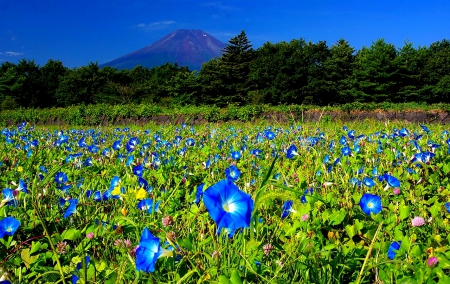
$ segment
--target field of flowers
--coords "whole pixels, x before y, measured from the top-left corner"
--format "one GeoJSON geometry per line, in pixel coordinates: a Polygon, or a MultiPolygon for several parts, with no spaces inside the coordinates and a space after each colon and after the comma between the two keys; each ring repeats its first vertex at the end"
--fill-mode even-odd
{"type": "Polygon", "coordinates": [[[450,135],[445,125],[422,125],[365,121],[346,125],[330,122],[284,125],[226,123],[197,126],[175,125],[121,128],[39,128],[25,123],[1,130],[0,180],[2,188],[0,211],[0,283],[367,283],[450,283],[450,182],[450,135]]]}

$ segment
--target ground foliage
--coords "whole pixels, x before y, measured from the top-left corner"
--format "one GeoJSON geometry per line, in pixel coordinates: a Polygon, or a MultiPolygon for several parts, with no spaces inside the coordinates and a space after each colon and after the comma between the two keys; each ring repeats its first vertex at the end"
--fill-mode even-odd
{"type": "Polygon", "coordinates": [[[446,283],[450,282],[449,215],[450,136],[445,126],[384,123],[366,121],[344,125],[335,123],[249,124],[209,124],[198,126],[178,125],[114,128],[38,128],[26,123],[3,129],[1,134],[0,181],[3,187],[0,211],[0,278],[15,283],[149,283],[446,283]],[[249,219],[235,212],[251,212],[249,219]],[[237,192],[229,196],[217,192],[237,192]],[[228,213],[227,221],[219,220],[228,213]],[[201,198],[204,191],[209,200],[201,198]]]}

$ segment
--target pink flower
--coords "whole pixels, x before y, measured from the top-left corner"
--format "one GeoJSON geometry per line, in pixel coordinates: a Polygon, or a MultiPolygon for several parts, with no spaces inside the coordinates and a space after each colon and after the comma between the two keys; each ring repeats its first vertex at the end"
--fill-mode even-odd
{"type": "Polygon", "coordinates": [[[162,218],[162,223],[164,227],[171,226],[174,224],[174,220],[172,216],[168,215],[166,215],[166,216],[162,218]]]}
{"type": "Polygon", "coordinates": [[[95,233],[91,232],[87,234],[86,237],[88,239],[90,239],[94,238],[94,234],[95,233]]]}
{"type": "Polygon", "coordinates": [[[302,215],[301,219],[303,220],[301,221],[307,221],[309,218],[309,214],[306,214],[302,215]]]}
{"type": "Polygon", "coordinates": [[[430,257],[427,261],[427,265],[430,267],[431,267],[437,264],[438,262],[438,258],[433,256],[434,257],[430,257]]]}
{"type": "Polygon", "coordinates": [[[400,194],[400,188],[396,187],[395,189],[394,187],[393,193],[396,195],[400,194]]]}
{"type": "Polygon", "coordinates": [[[272,244],[268,243],[269,244],[265,244],[263,247],[264,253],[267,257],[273,249],[274,248],[272,244]]]}
{"type": "Polygon", "coordinates": [[[423,226],[425,224],[425,220],[421,217],[418,216],[412,219],[412,226],[417,227],[423,226]]]}

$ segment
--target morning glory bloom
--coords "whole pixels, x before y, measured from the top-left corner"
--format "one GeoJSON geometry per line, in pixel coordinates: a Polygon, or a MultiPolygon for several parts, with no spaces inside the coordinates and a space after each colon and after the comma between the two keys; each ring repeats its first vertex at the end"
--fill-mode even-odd
{"type": "Polygon", "coordinates": [[[430,131],[427,126],[421,124],[420,126],[424,132],[426,132],[428,135],[430,132],[430,131]]]}
{"type": "Polygon", "coordinates": [[[156,211],[158,211],[159,207],[160,201],[156,202],[154,208],[153,205],[153,200],[151,199],[143,199],[138,203],[137,207],[139,210],[146,211],[149,213],[153,213],[156,211]]]}
{"type": "Polygon", "coordinates": [[[168,257],[173,255],[172,250],[165,249],[160,246],[160,239],[154,236],[146,226],[141,234],[141,238],[139,243],[139,247],[136,251],[136,270],[139,271],[150,272],[154,272],[157,259],[162,256],[168,257]]]}
{"type": "Polygon", "coordinates": [[[136,252],[136,267],[137,271],[154,272],[156,262],[161,253],[160,246],[160,242],[159,244],[160,239],[152,235],[152,234],[146,226],[142,233],[141,238],[139,243],[139,247],[136,252]]]}
{"type": "Polygon", "coordinates": [[[118,140],[114,142],[112,146],[112,148],[116,151],[120,149],[122,147],[121,142],[122,141],[118,140]]]}
{"type": "Polygon", "coordinates": [[[133,167],[133,174],[134,174],[139,177],[142,177],[143,172],[144,168],[142,164],[138,165],[133,167]]]}
{"type": "Polygon", "coordinates": [[[194,203],[198,205],[200,201],[202,196],[203,196],[203,189],[205,184],[203,183],[198,186],[197,185],[196,194],[196,198],[194,202],[194,203]]]}
{"type": "Polygon", "coordinates": [[[240,151],[232,151],[230,156],[232,156],[230,157],[234,160],[239,160],[241,158],[241,154],[240,151]]]}
{"type": "Polygon", "coordinates": [[[127,158],[126,165],[127,167],[130,166],[134,159],[134,157],[135,156],[131,155],[127,158]]]}
{"type": "Polygon", "coordinates": [[[0,220],[0,238],[2,238],[5,236],[13,236],[14,234],[17,230],[20,225],[20,221],[19,221],[13,217],[7,217],[0,220]]]}
{"type": "Polygon", "coordinates": [[[367,177],[364,177],[362,182],[363,182],[364,185],[370,188],[371,186],[372,188],[375,184],[375,182],[371,179],[367,177]]]}
{"type": "Polygon", "coordinates": [[[369,193],[365,193],[361,198],[359,204],[363,212],[368,215],[371,215],[371,213],[377,214],[377,213],[381,212],[382,208],[381,199],[378,195],[374,195],[369,193]]]}
{"type": "Polygon", "coordinates": [[[64,214],[64,219],[68,218],[69,217],[76,212],[76,207],[78,203],[78,199],[72,199],[70,200],[69,201],[69,205],[64,214]]]}
{"type": "Polygon", "coordinates": [[[290,215],[290,213],[294,211],[292,208],[293,206],[293,201],[291,200],[287,200],[283,205],[282,209],[282,213],[281,218],[284,219],[290,215]]]}
{"type": "Polygon", "coordinates": [[[68,179],[67,175],[63,172],[57,172],[55,175],[54,179],[58,184],[62,184],[66,183],[68,179]]]}
{"type": "Polygon", "coordinates": [[[444,205],[446,209],[447,213],[450,213],[450,202],[445,203],[444,205]]]}
{"type": "Polygon", "coordinates": [[[265,137],[269,140],[273,140],[275,138],[275,134],[271,131],[266,131],[265,133],[265,137]]]}
{"type": "Polygon", "coordinates": [[[186,141],[186,146],[194,146],[195,144],[195,140],[192,138],[188,138],[186,141]]]}
{"type": "Polygon", "coordinates": [[[5,188],[3,191],[3,199],[0,204],[0,207],[4,205],[4,204],[8,205],[17,206],[18,202],[14,195],[14,190],[13,190],[9,188],[5,188]]]}
{"type": "Polygon", "coordinates": [[[239,178],[241,174],[240,170],[234,165],[231,166],[225,169],[225,172],[227,179],[231,180],[232,182],[236,182],[239,178]]]}
{"type": "Polygon", "coordinates": [[[28,193],[27,186],[24,180],[20,179],[19,181],[19,185],[17,189],[18,191],[22,191],[26,193],[28,193]]]}
{"type": "Polygon", "coordinates": [[[297,149],[297,148],[294,144],[292,145],[287,149],[286,156],[288,159],[292,159],[294,156],[298,156],[299,155],[297,149]]]}
{"type": "Polygon", "coordinates": [[[141,177],[138,177],[138,182],[139,186],[148,192],[150,192],[152,189],[147,182],[148,181],[141,177]]]}
{"type": "Polygon", "coordinates": [[[399,250],[401,245],[401,240],[400,242],[394,241],[389,247],[388,252],[387,254],[389,259],[393,260],[394,259],[396,255],[398,250],[399,250]]]}
{"type": "Polygon", "coordinates": [[[400,181],[396,178],[388,174],[384,174],[383,177],[385,181],[386,179],[387,185],[385,189],[387,189],[389,187],[400,187],[400,181]]]}
{"type": "Polygon", "coordinates": [[[349,156],[351,153],[351,149],[349,147],[346,147],[342,148],[342,155],[345,156],[349,156]]]}
{"type": "Polygon", "coordinates": [[[226,229],[230,237],[232,237],[237,229],[242,228],[250,227],[250,220],[254,205],[254,201],[252,200],[250,195],[242,191],[232,182],[228,179],[225,179],[218,182],[207,189],[203,195],[203,201],[212,219],[214,220],[218,227],[218,233],[220,233],[221,229],[226,229]]]}
{"type": "Polygon", "coordinates": [[[94,145],[90,145],[88,148],[88,151],[92,153],[96,153],[100,150],[99,149],[96,145],[92,144],[94,145]]]}

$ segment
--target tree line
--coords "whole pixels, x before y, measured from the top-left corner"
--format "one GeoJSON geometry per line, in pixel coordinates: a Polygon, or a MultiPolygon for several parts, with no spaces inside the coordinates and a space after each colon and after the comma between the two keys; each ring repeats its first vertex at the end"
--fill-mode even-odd
{"type": "Polygon", "coordinates": [[[325,41],[307,42],[303,39],[295,39],[288,42],[271,43],[267,42],[257,49],[253,48],[244,31],[229,40],[222,56],[206,62],[198,72],[170,63],[150,69],[138,66],[130,70],[120,70],[109,67],[100,68],[97,63],[71,69],[64,66],[61,61],[51,59],[43,66],[36,65],[33,60],[22,59],[18,63],[4,62],[0,65],[0,106],[2,110],[20,108],[43,108],[84,104],[99,104],[151,103],[165,105],[209,105],[224,106],[231,103],[236,105],[253,104],[297,104],[334,105],[356,102],[386,102],[400,103],[405,102],[450,103],[450,40],[436,41],[429,46],[416,48],[408,41],[400,49],[380,38],[369,47],[363,47],[357,51],[344,38],[329,47],[325,41]]]}

